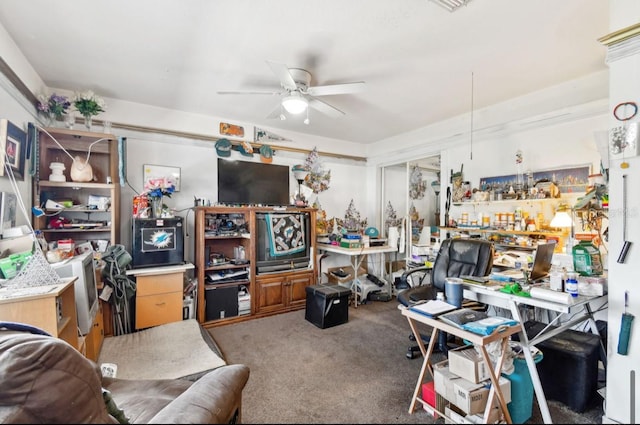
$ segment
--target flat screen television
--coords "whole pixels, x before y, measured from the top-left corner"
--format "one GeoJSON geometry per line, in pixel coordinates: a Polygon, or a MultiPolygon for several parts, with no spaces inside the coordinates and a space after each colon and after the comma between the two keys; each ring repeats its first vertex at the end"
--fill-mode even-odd
{"type": "Polygon", "coordinates": [[[60,278],[78,277],[74,284],[74,290],[76,306],[78,327],[82,335],[88,334],[92,327],[99,309],[99,301],[93,256],[93,252],[88,252],[56,264],[52,264],[52,266],[60,278]]]}
{"type": "Polygon", "coordinates": [[[225,204],[252,205],[279,206],[290,205],[289,185],[290,181],[290,171],[288,166],[245,161],[229,160],[218,158],[218,202],[225,204]]]}
{"type": "Polygon", "coordinates": [[[272,213],[256,213],[256,268],[257,274],[309,268],[311,259],[310,222],[310,215],[306,212],[293,213],[276,212],[272,213]]]}

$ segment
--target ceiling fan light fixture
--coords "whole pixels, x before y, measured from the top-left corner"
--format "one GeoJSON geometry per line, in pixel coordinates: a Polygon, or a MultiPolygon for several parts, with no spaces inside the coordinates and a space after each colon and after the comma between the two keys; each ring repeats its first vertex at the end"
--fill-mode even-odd
{"type": "Polygon", "coordinates": [[[294,115],[302,113],[307,109],[308,105],[308,101],[297,92],[292,92],[289,96],[285,97],[282,101],[282,105],[287,112],[294,115]]]}

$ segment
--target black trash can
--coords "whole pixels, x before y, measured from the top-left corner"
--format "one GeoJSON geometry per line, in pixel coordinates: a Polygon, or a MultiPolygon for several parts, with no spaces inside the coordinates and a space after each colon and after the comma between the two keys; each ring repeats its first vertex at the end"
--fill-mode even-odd
{"type": "Polygon", "coordinates": [[[328,285],[321,284],[306,287],[306,304],[305,319],[322,329],[342,324],[348,322],[348,306],[351,289],[338,285],[328,285]]]}

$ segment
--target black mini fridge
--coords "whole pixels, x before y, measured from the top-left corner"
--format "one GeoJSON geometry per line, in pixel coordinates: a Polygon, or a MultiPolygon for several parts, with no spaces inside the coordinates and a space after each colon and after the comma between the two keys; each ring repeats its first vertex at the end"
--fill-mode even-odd
{"type": "Polygon", "coordinates": [[[132,236],[133,240],[132,247],[132,268],[152,267],[184,264],[184,246],[183,217],[175,217],[173,218],[134,218],[132,236]]]}

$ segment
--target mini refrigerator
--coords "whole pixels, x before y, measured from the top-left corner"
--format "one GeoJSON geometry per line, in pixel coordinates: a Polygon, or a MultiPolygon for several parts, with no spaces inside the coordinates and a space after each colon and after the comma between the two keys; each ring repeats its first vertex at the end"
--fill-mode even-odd
{"type": "Polygon", "coordinates": [[[132,267],[137,268],[163,266],[184,264],[184,246],[183,217],[175,217],[173,218],[134,218],[132,236],[133,240],[132,245],[132,267]]]}

